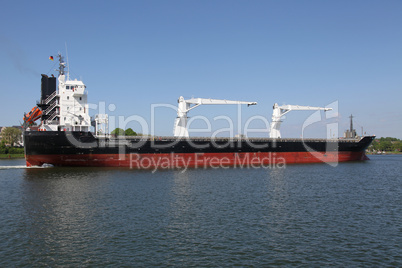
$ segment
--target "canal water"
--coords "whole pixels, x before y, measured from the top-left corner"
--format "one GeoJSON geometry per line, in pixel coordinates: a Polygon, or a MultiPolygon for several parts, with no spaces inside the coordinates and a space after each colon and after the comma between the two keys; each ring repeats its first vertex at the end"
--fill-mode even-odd
{"type": "Polygon", "coordinates": [[[335,167],[323,164],[288,165],[284,168],[251,168],[247,169],[233,168],[207,169],[169,170],[154,172],[115,168],[25,168],[23,160],[0,160],[0,267],[27,266],[31,267],[122,266],[144,267],[149,266],[201,267],[234,266],[249,266],[262,267],[282,265],[289,266],[319,267],[323,266],[402,267],[402,155],[371,156],[371,161],[342,163],[335,167]]]}

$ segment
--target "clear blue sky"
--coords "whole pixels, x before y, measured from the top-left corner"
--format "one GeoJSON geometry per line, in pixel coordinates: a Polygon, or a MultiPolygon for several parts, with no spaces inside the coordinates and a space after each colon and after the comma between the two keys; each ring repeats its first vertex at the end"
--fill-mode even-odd
{"type": "MultiPolygon", "coordinates": [[[[68,47],[71,77],[82,78],[89,91],[89,102],[105,101],[118,107],[111,115],[118,116],[139,115],[150,121],[150,105],[160,103],[177,104],[178,96],[257,101],[259,105],[252,107],[243,107],[243,119],[253,115],[262,115],[271,120],[273,103],[324,106],[335,101],[339,103],[339,130],[341,135],[348,126],[348,115],[354,114],[356,130],[361,133],[361,126],[369,134],[402,138],[402,1],[363,1],[2,1],[0,12],[0,57],[1,103],[0,126],[17,125],[40,97],[40,73],[51,74],[56,67],[47,57],[61,52],[65,55],[65,42],[68,47]]],[[[291,112],[283,123],[282,132],[283,137],[299,137],[303,122],[312,112],[291,112]]],[[[174,110],[157,110],[156,135],[171,135],[175,116],[174,110]]],[[[224,114],[237,120],[236,107],[221,106],[196,108],[188,116],[204,115],[210,118],[224,114]]],[[[322,135],[323,125],[310,128],[310,136],[322,135]]],[[[219,122],[215,122],[213,128],[219,127],[219,122]]]]}

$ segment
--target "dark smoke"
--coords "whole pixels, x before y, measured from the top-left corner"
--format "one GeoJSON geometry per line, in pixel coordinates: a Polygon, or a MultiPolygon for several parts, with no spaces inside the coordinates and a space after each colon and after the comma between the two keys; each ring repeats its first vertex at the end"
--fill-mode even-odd
{"type": "Polygon", "coordinates": [[[0,36],[0,47],[6,54],[10,59],[15,68],[22,74],[25,75],[29,75],[40,76],[40,73],[28,66],[29,63],[27,59],[26,53],[22,50],[18,44],[2,36],[0,36]]]}

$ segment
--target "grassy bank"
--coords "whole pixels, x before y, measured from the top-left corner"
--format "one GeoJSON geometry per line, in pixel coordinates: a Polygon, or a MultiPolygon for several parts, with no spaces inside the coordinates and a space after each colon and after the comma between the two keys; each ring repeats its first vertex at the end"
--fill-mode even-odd
{"type": "Polygon", "coordinates": [[[366,152],[367,155],[399,155],[401,154],[402,156],[402,152],[395,152],[385,151],[385,153],[379,153],[381,154],[374,152],[376,153],[372,152],[366,152]]]}
{"type": "Polygon", "coordinates": [[[0,159],[9,159],[24,158],[24,148],[20,147],[10,147],[6,146],[4,140],[0,143],[0,159]]]}
{"type": "Polygon", "coordinates": [[[0,154],[0,159],[13,159],[20,158],[24,158],[24,154],[23,153],[21,154],[0,154]]]}

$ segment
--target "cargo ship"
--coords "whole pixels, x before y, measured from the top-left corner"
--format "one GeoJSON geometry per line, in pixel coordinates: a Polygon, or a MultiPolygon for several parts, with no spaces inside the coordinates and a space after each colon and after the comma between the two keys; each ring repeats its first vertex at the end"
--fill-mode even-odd
{"type": "Polygon", "coordinates": [[[58,84],[55,77],[42,74],[41,81],[41,97],[37,104],[29,113],[24,115],[24,130],[23,134],[26,166],[40,166],[46,164],[57,166],[128,167],[138,169],[204,167],[276,167],[298,163],[333,163],[368,160],[364,150],[373,142],[374,136],[352,136],[344,138],[316,139],[297,138],[293,139],[282,138],[279,130],[282,116],[293,110],[330,110],[330,108],[290,105],[274,105],[269,138],[249,138],[242,135],[235,137],[222,138],[190,137],[187,128],[187,113],[200,105],[220,104],[255,105],[257,102],[249,102],[194,98],[186,100],[181,96],[178,101],[177,116],[174,125],[173,137],[142,136],[116,136],[108,134],[108,114],[98,114],[92,119],[89,114],[88,95],[85,84],[77,79],[71,81],[65,71],[66,65],[61,54],[59,54],[58,84]],[[40,119],[38,126],[33,123],[40,119]]]}

